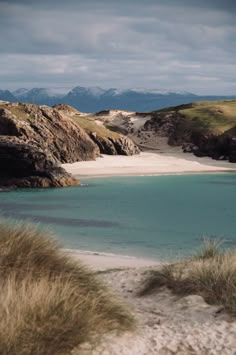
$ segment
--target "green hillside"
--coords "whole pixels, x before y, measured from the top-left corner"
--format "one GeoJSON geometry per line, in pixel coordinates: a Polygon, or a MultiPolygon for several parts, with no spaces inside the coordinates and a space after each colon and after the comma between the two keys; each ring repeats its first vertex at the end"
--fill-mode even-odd
{"type": "Polygon", "coordinates": [[[158,111],[157,112],[161,112],[166,113],[175,111],[175,112],[180,114],[184,118],[181,122],[180,128],[185,131],[195,131],[216,134],[223,134],[224,132],[232,130],[231,134],[236,134],[236,100],[224,100],[226,101],[204,102],[200,102],[194,103],[173,107],[158,111]]]}

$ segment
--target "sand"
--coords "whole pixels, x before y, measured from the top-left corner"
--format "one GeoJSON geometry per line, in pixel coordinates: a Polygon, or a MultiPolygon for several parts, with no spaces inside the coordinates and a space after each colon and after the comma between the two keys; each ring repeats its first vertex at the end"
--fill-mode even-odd
{"type": "Polygon", "coordinates": [[[117,297],[131,309],[138,323],[137,330],[119,335],[111,334],[101,339],[95,347],[87,343],[72,351],[73,355],[163,355],[177,354],[188,355],[200,354],[231,355],[236,354],[236,320],[223,312],[221,306],[211,306],[206,303],[201,296],[195,295],[184,297],[178,297],[165,289],[151,295],[143,297],[138,296],[138,291],[143,283],[144,275],[151,269],[160,267],[160,263],[151,261],[145,260],[146,265],[142,265],[144,261],[137,258],[131,258],[119,256],[97,255],[69,251],[74,258],[78,258],[98,272],[98,277],[109,286],[117,297]],[[127,264],[123,260],[127,258],[127,264]]]}
{"type": "Polygon", "coordinates": [[[62,166],[70,173],[78,177],[93,177],[112,176],[153,175],[185,174],[200,173],[206,173],[223,172],[227,171],[236,172],[236,165],[225,161],[217,161],[210,158],[198,158],[189,153],[183,153],[177,148],[165,152],[164,153],[154,152],[143,152],[138,155],[128,156],[115,156],[103,155],[95,161],[84,161],[71,164],[63,164],[62,166]]]}
{"type": "Polygon", "coordinates": [[[65,252],[72,257],[80,260],[94,270],[103,271],[109,269],[122,269],[142,267],[156,266],[161,264],[158,261],[145,259],[128,256],[105,253],[78,250],[70,249],[64,249],[65,252]]]}

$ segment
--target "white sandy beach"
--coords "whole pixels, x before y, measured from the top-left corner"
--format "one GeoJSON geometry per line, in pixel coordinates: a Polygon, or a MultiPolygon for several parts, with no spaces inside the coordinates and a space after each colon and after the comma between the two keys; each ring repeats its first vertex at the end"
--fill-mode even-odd
{"type": "Polygon", "coordinates": [[[120,335],[111,334],[103,338],[95,347],[88,343],[84,344],[79,348],[72,351],[72,355],[169,355],[177,354],[182,355],[234,355],[236,351],[236,320],[225,314],[220,306],[209,306],[201,296],[195,295],[181,297],[174,295],[167,289],[163,289],[156,293],[143,297],[138,296],[137,292],[140,288],[146,273],[154,267],[161,267],[158,262],[120,256],[100,254],[78,251],[66,250],[72,257],[81,260],[95,271],[99,272],[98,277],[107,284],[118,298],[131,309],[138,323],[137,331],[120,335]]]}
{"type": "Polygon", "coordinates": [[[187,174],[200,173],[204,173],[223,172],[227,171],[236,172],[236,165],[225,161],[219,161],[208,158],[198,158],[188,153],[182,153],[178,148],[169,152],[162,153],[154,152],[143,152],[138,155],[128,156],[115,156],[103,155],[95,161],[84,161],[71,164],[63,164],[62,166],[70,173],[78,177],[93,177],[112,176],[153,175],[187,174]]]}

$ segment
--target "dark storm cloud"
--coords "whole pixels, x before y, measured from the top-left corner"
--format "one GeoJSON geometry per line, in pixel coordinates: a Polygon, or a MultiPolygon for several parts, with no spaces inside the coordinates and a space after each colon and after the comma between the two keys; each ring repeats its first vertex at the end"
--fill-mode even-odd
{"type": "Polygon", "coordinates": [[[236,23],[235,19],[236,1],[204,0],[148,0],[144,2],[140,0],[113,1],[109,0],[65,1],[0,0],[0,78],[2,87],[37,86],[51,86],[98,85],[106,87],[136,87],[180,89],[205,93],[235,93],[236,89],[235,59],[236,51],[236,23]]]}

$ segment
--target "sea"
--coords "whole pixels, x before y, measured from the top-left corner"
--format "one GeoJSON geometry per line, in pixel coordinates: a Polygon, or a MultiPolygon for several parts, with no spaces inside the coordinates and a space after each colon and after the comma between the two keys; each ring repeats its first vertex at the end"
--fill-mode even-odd
{"type": "Polygon", "coordinates": [[[21,189],[0,193],[0,216],[40,223],[44,228],[53,232],[63,248],[70,249],[79,249],[85,252],[116,254],[162,260],[169,260],[195,254],[204,238],[216,238],[223,241],[225,248],[236,248],[236,174],[232,173],[219,174],[189,175],[87,178],[81,180],[83,186],[53,189],[21,189]]]}

